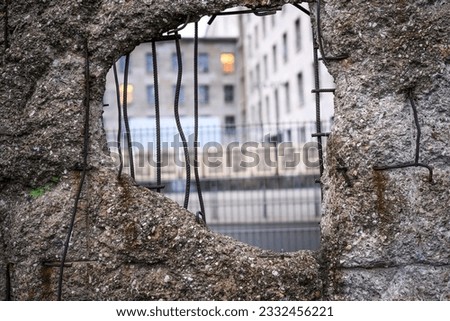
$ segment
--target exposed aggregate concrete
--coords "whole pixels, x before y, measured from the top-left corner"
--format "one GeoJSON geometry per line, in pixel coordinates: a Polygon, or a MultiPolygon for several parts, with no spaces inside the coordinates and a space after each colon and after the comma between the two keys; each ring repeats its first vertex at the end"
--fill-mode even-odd
{"type": "MultiPolygon", "coordinates": [[[[0,293],[15,300],[55,300],[58,269],[44,264],[60,260],[80,173],[77,169],[82,160],[84,104],[84,38],[88,37],[91,95],[89,169],[76,220],[64,276],[63,300],[307,300],[321,299],[368,300],[448,300],[450,293],[450,200],[450,95],[448,3],[444,1],[322,1],[322,22],[325,50],[331,55],[349,53],[349,59],[326,63],[336,82],[335,123],[328,145],[326,171],[322,180],[325,194],[322,227],[322,249],[316,253],[302,251],[281,256],[257,249],[212,232],[196,222],[194,216],[160,195],[136,186],[127,178],[117,179],[117,172],[105,150],[105,139],[101,121],[102,99],[106,72],[117,58],[141,43],[184,22],[188,13],[192,20],[232,6],[266,4],[270,1],[187,1],[149,0],[34,1],[18,0],[8,4],[7,42],[1,37],[0,142],[0,293]],[[407,94],[411,89],[421,125],[420,161],[434,167],[433,183],[427,182],[427,169],[415,167],[375,172],[373,166],[408,162],[414,159],[416,130],[407,94]],[[340,158],[347,167],[353,186],[349,188],[336,168],[340,158]],[[31,192],[44,187],[45,194],[32,198],[31,192]],[[11,292],[6,291],[8,280],[11,284],[11,292]]],[[[6,33],[1,23],[1,35],[6,33]]]]}

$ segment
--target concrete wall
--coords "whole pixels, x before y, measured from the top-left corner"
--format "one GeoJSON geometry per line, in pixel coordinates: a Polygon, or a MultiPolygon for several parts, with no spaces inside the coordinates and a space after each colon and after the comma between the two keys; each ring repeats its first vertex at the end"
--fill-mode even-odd
{"type": "Polygon", "coordinates": [[[331,56],[349,54],[348,59],[328,62],[328,67],[336,82],[335,113],[335,125],[328,143],[328,154],[326,170],[323,179],[325,193],[322,226],[323,259],[327,270],[325,279],[330,299],[435,300],[450,300],[449,266],[450,260],[450,188],[449,147],[450,131],[449,60],[450,54],[448,40],[449,24],[445,14],[450,8],[446,1],[370,2],[357,1],[347,2],[329,0],[322,7],[322,23],[325,52],[331,56]],[[421,132],[418,161],[434,168],[431,183],[427,167],[412,167],[383,170],[374,170],[381,166],[415,162],[417,132],[413,106],[416,110],[421,132]],[[348,186],[343,174],[348,175],[352,186],[348,186]]]}
{"type": "Polygon", "coordinates": [[[63,276],[62,299],[104,300],[209,299],[223,300],[404,299],[449,299],[449,134],[448,6],[445,1],[357,2],[327,1],[323,7],[323,32],[326,49],[331,55],[348,52],[349,59],[327,63],[336,83],[336,122],[328,148],[327,169],[322,181],[324,186],[323,248],[317,253],[303,251],[283,256],[259,250],[211,232],[175,203],[137,185],[125,177],[120,179],[104,149],[105,139],[101,124],[102,102],[105,76],[114,61],[140,43],[184,22],[188,11],[193,19],[238,4],[260,5],[265,1],[92,1],[88,4],[77,1],[56,1],[32,4],[19,0],[7,6],[8,24],[3,24],[1,73],[4,81],[0,94],[3,105],[0,111],[0,210],[2,253],[0,291],[6,295],[5,265],[11,263],[11,299],[21,300],[55,299],[62,250],[68,231],[81,178],[84,117],[90,100],[88,171],[77,206],[72,237],[63,276]],[[413,167],[375,172],[374,166],[414,160],[415,131],[409,92],[417,110],[422,131],[420,161],[434,167],[433,180],[429,183],[427,169],[413,167]],[[86,37],[90,70],[86,78],[86,37]],[[350,187],[343,176],[344,166],[351,181],[350,187]],[[87,82],[91,87],[89,99],[85,99],[87,82]]]}
{"type": "Polygon", "coordinates": [[[239,300],[309,300],[321,297],[321,282],[318,276],[318,264],[313,253],[305,251],[289,256],[282,256],[252,247],[212,232],[174,202],[135,184],[127,177],[117,178],[117,172],[104,148],[106,142],[101,120],[105,77],[113,62],[139,44],[185,22],[188,11],[192,20],[243,2],[236,1],[91,1],[87,3],[76,1],[54,1],[45,3],[24,1],[8,2],[7,42],[2,38],[1,48],[4,52],[1,68],[3,84],[0,94],[3,104],[0,113],[0,175],[1,267],[0,290],[3,296],[7,295],[5,263],[11,263],[11,299],[28,300],[56,299],[63,248],[73,216],[74,225],[63,276],[62,299],[69,300],[188,300],[192,299],[239,300]],[[83,130],[87,113],[89,117],[89,148],[86,178],[78,194],[83,175],[79,168],[83,161],[83,130]],[[86,97],[86,84],[92,89],[86,97]],[[90,71],[86,77],[86,60],[90,71]],[[88,51],[86,58],[86,38],[88,51]]]}

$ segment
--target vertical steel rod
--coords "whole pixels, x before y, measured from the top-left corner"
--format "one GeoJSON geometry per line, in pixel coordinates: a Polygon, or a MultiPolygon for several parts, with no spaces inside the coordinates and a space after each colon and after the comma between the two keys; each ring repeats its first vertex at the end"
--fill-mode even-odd
{"type": "Polygon", "coordinates": [[[415,160],[415,164],[418,164],[419,162],[420,149],[421,129],[420,124],[418,119],[418,115],[416,106],[414,102],[412,88],[408,93],[408,97],[413,111],[413,115],[416,128],[416,143],[415,160]]]}
{"type": "MultiPolygon", "coordinates": [[[[320,94],[319,90],[320,88],[320,74],[319,70],[318,51],[318,47],[315,42],[313,51],[314,59],[314,73],[315,81],[314,79],[316,93],[315,91],[316,122],[316,133],[322,133],[321,125],[321,121],[320,94]]],[[[323,157],[322,142],[322,138],[320,134],[317,137],[319,160],[320,176],[321,178],[324,170],[323,157]]]]}
{"type": "Polygon", "coordinates": [[[206,224],[206,216],[203,198],[200,181],[199,173],[198,168],[199,168],[198,155],[198,150],[199,144],[198,140],[199,122],[199,116],[198,109],[199,105],[198,90],[198,22],[195,22],[194,29],[195,29],[194,34],[194,172],[195,178],[198,197],[200,206],[200,210],[203,217],[203,220],[206,224]]]}
{"type": "Polygon", "coordinates": [[[159,85],[158,72],[157,57],[156,42],[152,40],[152,50],[153,64],[154,86],[155,115],[156,137],[156,158],[157,167],[156,171],[157,181],[157,185],[156,189],[158,193],[161,191],[160,185],[161,187],[161,133],[160,120],[159,85]]]}
{"type": "Polygon", "coordinates": [[[7,263],[6,268],[6,277],[5,284],[6,290],[5,297],[5,301],[12,301],[12,294],[11,275],[11,263],[7,263]]]}
{"type": "Polygon", "coordinates": [[[117,71],[116,64],[114,62],[113,67],[114,78],[115,82],[116,96],[118,112],[118,126],[117,141],[117,145],[119,156],[119,162],[120,160],[118,177],[120,178],[123,168],[123,158],[121,146],[122,134],[122,114],[121,105],[120,92],[120,88],[117,71]]]}
{"type": "MultiPolygon", "coordinates": [[[[186,176],[185,193],[184,204],[184,208],[188,208],[190,192],[190,162],[189,151],[187,141],[182,128],[180,120],[179,111],[179,103],[181,87],[183,69],[182,68],[182,57],[179,38],[176,36],[175,42],[176,46],[176,50],[178,69],[177,80],[175,94],[174,109],[175,119],[178,131],[182,142],[184,152],[186,171],[185,169],[186,176]]],[[[178,37],[178,31],[174,34],[178,37]]]]}
{"type": "Polygon", "coordinates": [[[123,115],[125,126],[125,132],[127,140],[128,153],[130,169],[130,174],[134,182],[135,179],[134,160],[132,146],[131,135],[128,116],[128,107],[127,103],[128,95],[128,84],[129,66],[130,54],[127,54],[125,60],[124,77],[123,90],[123,101],[122,105],[123,109],[123,115]]]}

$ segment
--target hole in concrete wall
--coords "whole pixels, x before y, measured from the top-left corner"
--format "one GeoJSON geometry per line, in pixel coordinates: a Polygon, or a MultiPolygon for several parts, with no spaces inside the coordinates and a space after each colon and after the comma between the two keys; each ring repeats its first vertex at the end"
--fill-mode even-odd
{"type": "MultiPolygon", "coordinates": [[[[294,251],[302,249],[318,249],[320,240],[319,228],[321,199],[320,185],[316,183],[319,173],[317,144],[311,135],[317,132],[315,97],[311,92],[315,85],[313,55],[313,39],[309,17],[292,5],[286,5],[269,15],[239,14],[216,17],[210,26],[205,23],[211,18],[206,17],[199,23],[198,60],[199,163],[198,167],[207,223],[211,229],[264,249],[279,251],[294,251]]],[[[122,104],[125,89],[127,94],[127,111],[133,150],[135,178],[138,184],[149,186],[157,185],[155,86],[158,91],[160,120],[162,193],[183,205],[185,198],[186,165],[181,141],[174,115],[174,105],[179,63],[174,39],[155,42],[156,53],[152,49],[152,43],[142,43],[129,55],[128,82],[125,86],[126,59],[122,56],[116,63],[118,82],[115,82],[113,70],[108,73],[105,95],[104,123],[111,154],[119,167],[117,87],[122,104]],[[155,58],[157,62],[157,85],[155,81],[155,58]]],[[[193,24],[189,24],[181,34],[182,82],[179,88],[178,107],[182,127],[188,142],[192,174],[188,209],[194,213],[201,210],[193,173],[194,119],[194,51],[193,24]]],[[[333,111],[332,95],[323,95],[321,102],[321,119],[322,133],[330,130],[333,111]]],[[[126,133],[126,129],[122,120],[121,150],[124,162],[124,173],[130,173],[126,133]]],[[[320,71],[320,86],[333,88],[333,80],[322,65],[320,71]]]]}

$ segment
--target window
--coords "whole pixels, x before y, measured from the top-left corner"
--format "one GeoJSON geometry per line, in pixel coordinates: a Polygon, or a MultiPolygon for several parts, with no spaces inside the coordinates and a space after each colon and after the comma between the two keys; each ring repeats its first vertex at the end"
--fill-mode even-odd
{"type": "MultiPolygon", "coordinates": [[[[183,105],[185,102],[185,92],[183,84],[180,88],[179,99],[179,105],[183,105]]],[[[171,86],[173,87],[173,94],[175,98],[176,90],[176,85],[171,86]]]]}
{"type": "Polygon", "coordinates": [[[220,57],[223,72],[226,74],[234,73],[235,69],[235,57],[234,53],[222,53],[220,57]]]}
{"type": "Polygon", "coordinates": [[[146,56],[146,69],[147,73],[152,73],[153,71],[153,55],[151,53],[147,53],[146,56]]]}
{"type": "Polygon", "coordinates": [[[282,46],[283,44],[282,51],[283,61],[286,62],[288,61],[288,44],[287,33],[284,33],[282,37],[282,46]]]}
{"type": "MultiPolygon", "coordinates": [[[[133,102],[133,98],[134,87],[132,84],[128,84],[127,87],[127,103],[130,104],[133,102]]],[[[123,103],[124,85],[125,84],[120,84],[119,88],[120,94],[120,98],[123,103]]]]}
{"type": "Polygon", "coordinates": [[[295,22],[295,44],[297,52],[301,50],[301,31],[300,18],[297,18],[295,22]]]}
{"type": "Polygon", "coordinates": [[[209,86],[207,85],[200,85],[198,89],[199,89],[199,103],[202,104],[208,104],[209,102],[209,86]]]}
{"type": "Polygon", "coordinates": [[[235,120],[235,116],[225,116],[225,131],[227,135],[235,135],[236,133],[236,127],[235,120]]]}
{"type": "Polygon", "coordinates": [[[224,88],[224,102],[228,104],[233,103],[234,103],[234,85],[225,85],[224,88]]]}
{"type": "Polygon", "coordinates": [[[306,142],[306,130],[304,126],[300,127],[298,129],[299,142],[306,142]]]}
{"type": "Polygon", "coordinates": [[[278,89],[275,89],[274,93],[275,109],[275,114],[278,115],[279,115],[280,112],[279,107],[280,107],[279,104],[279,98],[278,89]]]}
{"type": "Polygon", "coordinates": [[[288,114],[291,110],[290,95],[290,89],[289,82],[286,82],[284,85],[285,93],[285,97],[286,111],[288,114]]]}
{"type": "Polygon", "coordinates": [[[287,129],[286,132],[286,141],[288,142],[292,142],[292,133],[291,129],[287,129]]]}
{"type": "Polygon", "coordinates": [[[260,124],[263,124],[264,123],[263,114],[262,102],[260,100],[258,103],[258,116],[260,124]]]}
{"type": "Polygon", "coordinates": [[[266,109],[266,114],[267,118],[269,121],[269,123],[271,119],[270,110],[270,101],[269,96],[267,96],[265,97],[266,109]]]}
{"type": "Polygon", "coordinates": [[[263,60],[264,76],[265,79],[269,78],[268,77],[268,59],[267,55],[268,54],[264,55],[263,60]]]}
{"type": "Polygon", "coordinates": [[[247,45],[248,51],[248,56],[251,57],[252,55],[252,37],[253,36],[249,35],[247,37],[248,42],[247,40],[248,47],[247,45]]]}
{"type": "Polygon", "coordinates": [[[272,47],[273,64],[273,71],[276,72],[277,70],[277,47],[275,43],[272,47]]]}
{"type": "Polygon", "coordinates": [[[146,88],[147,99],[147,103],[150,105],[154,105],[155,103],[154,86],[152,85],[147,85],[146,88]]]}
{"type": "Polygon", "coordinates": [[[255,109],[254,105],[251,105],[248,113],[248,117],[247,121],[250,123],[253,122],[255,115],[255,109]]]}
{"type": "Polygon", "coordinates": [[[257,89],[261,89],[261,75],[259,62],[256,66],[256,83],[257,89]]]}
{"type": "Polygon", "coordinates": [[[265,38],[267,30],[267,21],[266,23],[267,16],[263,16],[262,23],[262,34],[263,38],[265,38]]]}
{"type": "Polygon", "coordinates": [[[172,71],[177,72],[178,70],[178,58],[176,53],[172,53],[171,59],[172,65],[172,71]]]}
{"type": "Polygon", "coordinates": [[[302,73],[298,73],[297,78],[297,88],[298,94],[299,106],[303,106],[304,105],[304,101],[303,78],[302,73]]]}
{"type": "Polygon", "coordinates": [[[255,25],[254,30],[255,44],[255,48],[258,49],[258,42],[259,34],[258,25],[255,25]]]}
{"type": "Polygon", "coordinates": [[[209,72],[209,57],[208,53],[200,53],[198,57],[198,71],[204,73],[209,72]]]}

